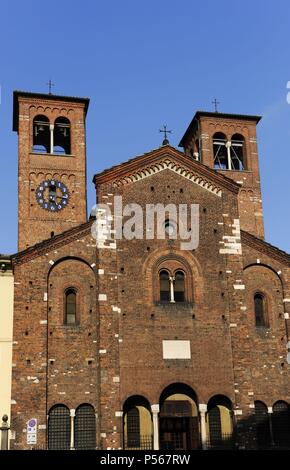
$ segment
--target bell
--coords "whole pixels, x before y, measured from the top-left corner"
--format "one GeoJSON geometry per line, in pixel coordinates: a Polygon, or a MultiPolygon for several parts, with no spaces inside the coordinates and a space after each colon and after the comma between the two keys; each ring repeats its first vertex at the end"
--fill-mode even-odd
{"type": "Polygon", "coordinates": [[[66,127],[62,127],[61,126],[60,131],[63,135],[65,138],[67,135],[67,131],[66,127]]]}

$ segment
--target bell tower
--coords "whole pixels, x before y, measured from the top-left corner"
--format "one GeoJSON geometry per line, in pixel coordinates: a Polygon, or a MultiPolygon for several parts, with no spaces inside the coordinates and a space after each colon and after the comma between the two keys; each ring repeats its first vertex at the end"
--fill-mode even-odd
{"type": "Polygon", "coordinates": [[[53,236],[87,221],[85,120],[90,99],[26,92],[14,91],[13,130],[18,132],[18,247],[19,251],[53,236]]]}
{"type": "Polygon", "coordinates": [[[239,193],[239,208],[241,228],[260,238],[264,238],[264,229],[260,179],[256,131],[256,125],[261,120],[261,116],[228,114],[216,112],[209,112],[197,111],[180,142],[179,146],[184,148],[184,152],[189,156],[232,179],[241,186],[239,193]]]}

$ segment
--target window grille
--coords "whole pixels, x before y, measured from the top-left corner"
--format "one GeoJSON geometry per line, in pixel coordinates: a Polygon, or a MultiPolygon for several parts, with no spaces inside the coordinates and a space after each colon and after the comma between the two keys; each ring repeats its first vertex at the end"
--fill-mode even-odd
{"type": "Polygon", "coordinates": [[[57,405],[49,411],[48,427],[48,448],[51,450],[66,450],[70,449],[70,414],[69,410],[66,406],[62,405],[57,405]]]}

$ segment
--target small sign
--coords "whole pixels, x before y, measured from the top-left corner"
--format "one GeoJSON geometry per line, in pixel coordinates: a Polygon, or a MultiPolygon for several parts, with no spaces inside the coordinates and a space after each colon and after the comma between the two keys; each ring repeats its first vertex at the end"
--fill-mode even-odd
{"type": "Polygon", "coordinates": [[[32,445],[37,443],[37,419],[33,418],[27,422],[27,444],[32,445]]]}

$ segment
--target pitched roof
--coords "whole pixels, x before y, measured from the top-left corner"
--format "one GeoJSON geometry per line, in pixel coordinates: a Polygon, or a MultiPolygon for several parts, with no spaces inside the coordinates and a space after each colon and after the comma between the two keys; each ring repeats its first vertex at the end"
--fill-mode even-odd
{"type": "Polygon", "coordinates": [[[29,260],[46,252],[61,246],[68,243],[74,239],[79,237],[80,235],[84,235],[90,232],[90,228],[94,220],[90,218],[90,220],[82,224],[75,227],[69,229],[51,238],[46,239],[10,256],[11,257],[13,264],[19,264],[25,260],[29,260]]]}
{"type": "Polygon", "coordinates": [[[252,115],[236,114],[225,113],[213,112],[201,111],[197,111],[194,116],[183,136],[178,146],[183,147],[186,140],[189,134],[194,131],[196,124],[200,117],[211,117],[225,119],[229,119],[242,120],[253,121],[257,123],[261,120],[261,116],[252,115]]]}
{"type": "Polygon", "coordinates": [[[89,102],[89,98],[66,96],[52,94],[42,93],[38,93],[16,90],[13,93],[13,131],[17,131],[18,129],[19,102],[18,98],[21,97],[34,98],[44,100],[62,101],[79,103],[83,103],[85,106],[85,116],[88,110],[89,102]]]}
{"type": "Polygon", "coordinates": [[[146,166],[149,166],[157,162],[162,157],[174,158],[177,163],[185,165],[188,168],[202,175],[206,178],[213,181],[217,184],[233,192],[238,193],[240,185],[235,182],[231,179],[213,169],[212,169],[175,148],[170,145],[165,145],[163,146],[141,155],[135,157],[125,162],[112,166],[112,167],[94,175],[93,180],[94,184],[102,184],[109,181],[119,179],[133,172],[136,172],[146,166]]]}
{"type": "Polygon", "coordinates": [[[242,243],[244,243],[274,258],[285,263],[290,267],[290,254],[281,250],[267,242],[241,229],[241,237],[242,243]]]}

